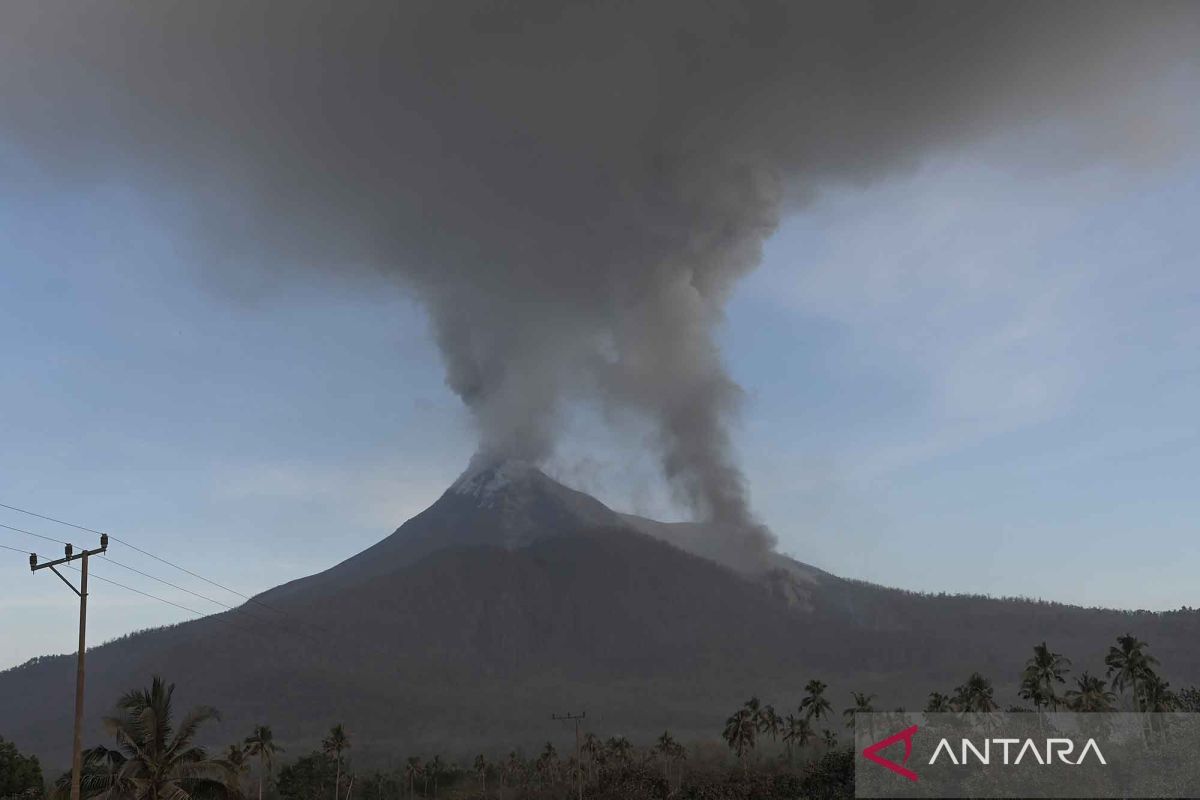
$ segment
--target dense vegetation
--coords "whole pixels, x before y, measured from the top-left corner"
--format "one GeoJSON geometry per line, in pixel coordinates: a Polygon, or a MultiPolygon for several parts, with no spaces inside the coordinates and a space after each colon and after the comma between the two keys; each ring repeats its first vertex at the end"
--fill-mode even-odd
{"type": "Polygon", "coordinates": [[[43,792],[43,776],[38,759],[34,756],[23,756],[13,744],[0,737],[0,798],[7,800],[11,798],[26,798],[32,800],[41,796],[43,792]]]}
{"type": "MultiPolygon", "coordinates": [[[[177,719],[173,703],[174,687],[155,677],[148,689],[127,692],[104,723],[116,747],[97,746],[85,751],[84,796],[90,800],[409,800],[420,798],[520,800],[584,797],[600,800],[665,799],[728,800],[853,797],[853,752],[850,746],[856,714],[881,710],[877,696],[856,690],[839,709],[822,680],[808,680],[792,712],[778,713],[773,705],[752,697],[727,718],[720,737],[685,745],[666,730],[653,741],[633,742],[622,736],[603,737],[585,730],[565,753],[549,742],[535,752],[511,751],[503,756],[452,757],[447,754],[397,755],[390,768],[357,769],[353,763],[354,739],[342,724],[333,725],[318,749],[285,763],[271,727],[257,724],[246,738],[212,753],[194,742],[206,723],[218,717],[215,708],[195,707],[177,719]]],[[[1101,671],[1073,673],[1070,660],[1044,643],[1035,646],[1021,673],[1015,702],[1002,705],[990,680],[976,671],[950,692],[930,691],[924,710],[934,712],[1077,710],[1092,712],[1120,710],[1200,712],[1200,687],[1175,691],[1163,680],[1146,643],[1127,633],[1108,649],[1101,671]]],[[[35,800],[44,792],[38,760],[21,756],[12,745],[0,739],[0,798],[35,800]]],[[[62,799],[69,789],[70,774],[60,776],[52,793],[62,799]]]]}

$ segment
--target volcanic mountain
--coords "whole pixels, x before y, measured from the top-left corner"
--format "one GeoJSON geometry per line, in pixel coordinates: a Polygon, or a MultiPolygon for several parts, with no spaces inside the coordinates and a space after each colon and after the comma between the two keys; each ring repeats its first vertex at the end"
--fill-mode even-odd
{"type": "MultiPolygon", "coordinates": [[[[1200,611],[1153,613],[1080,608],[1038,601],[918,594],[839,578],[779,554],[753,566],[729,559],[726,532],[702,524],[657,522],[616,512],[594,498],[564,486],[527,463],[476,461],[436,502],[373,547],[323,572],[276,587],[233,612],[128,636],[89,650],[88,742],[102,742],[99,720],[121,693],[159,674],[178,684],[179,703],[216,705],[224,715],[218,741],[241,739],[255,723],[270,723],[291,754],[304,751],[337,721],[353,733],[359,764],[389,762],[413,752],[500,752],[561,734],[547,719],[552,711],[587,709],[588,724],[597,734],[646,739],[668,727],[681,739],[716,738],[729,711],[754,694],[782,710],[794,708],[809,677],[829,682],[835,709],[853,688],[874,693],[888,706],[918,707],[930,690],[949,691],[976,669],[995,681],[1001,702],[1016,702],[1014,684],[1033,644],[1046,640],[1082,669],[1101,670],[1103,654],[1116,635],[1131,631],[1149,642],[1175,685],[1200,682],[1200,611]]],[[[0,673],[0,734],[58,766],[68,762],[74,656],[52,656],[0,673]]]]}

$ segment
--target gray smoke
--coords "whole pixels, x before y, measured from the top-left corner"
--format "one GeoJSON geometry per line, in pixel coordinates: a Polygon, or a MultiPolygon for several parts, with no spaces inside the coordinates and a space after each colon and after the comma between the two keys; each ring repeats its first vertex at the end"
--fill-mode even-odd
{"type": "Polygon", "coordinates": [[[445,360],[448,383],[477,416],[483,452],[537,461],[551,450],[563,405],[591,396],[652,421],[665,473],[699,517],[729,524],[756,546],[769,546],[769,536],[753,523],[726,426],[740,393],[724,369],[714,337],[726,300],[786,211],[833,183],[873,181],[930,155],[1033,124],[1060,123],[1073,132],[1063,153],[1075,162],[1157,146],[1158,107],[1139,99],[1143,87],[1195,75],[1200,4],[963,2],[657,2],[269,1],[211,2],[15,0],[0,7],[0,137],[37,158],[63,184],[114,177],[188,198],[203,260],[221,274],[270,265],[280,280],[303,279],[305,271],[382,272],[424,298],[445,360]]]}

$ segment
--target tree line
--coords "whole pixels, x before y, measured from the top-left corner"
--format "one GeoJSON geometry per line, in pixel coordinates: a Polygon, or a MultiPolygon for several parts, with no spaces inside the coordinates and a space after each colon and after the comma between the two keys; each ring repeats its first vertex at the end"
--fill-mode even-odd
{"type": "MultiPolygon", "coordinates": [[[[720,735],[727,749],[725,756],[712,742],[681,743],[668,731],[639,747],[624,736],[603,737],[585,732],[576,753],[561,754],[549,741],[533,755],[515,749],[501,759],[480,754],[463,763],[439,754],[403,758],[398,769],[359,773],[350,764],[351,736],[343,724],[332,725],[317,750],[280,765],[283,752],[268,724],[256,725],[245,738],[212,752],[195,743],[204,725],[219,718],[216,709],[199,705],[175,719],[174,686],[155,676],[149,687],[126,692],[103,722],[115,746],[96,746],[84,751],[83,796],[89,800],[391,800],[493,798],[500,800],[567,798],[583,793],[588,798],[777,798],[854,796],[852,747],[840,744],[838,727],[853,729],[857,715],[879,710],[876,695],[852,690],[845,706],[836,710],[825,682],[815,678],[806,682],[794,712],[782,714],[753,696],[727,718],[720,735]]],[[[1105,656],[1103,674],[1084,670],[1072,676],[1072,661],[1043,642],[1035,646],[1019,677],[1017,696],[1033,706],[1010,704],[1002,710],[1018,712],[1073,711],[1200,712],[1200,688],[1170,689],[1146,643],[1127,633],[1118,637],[1105,656]]],[[[45,796],[40,764],[0,738],[0,800],[38,800],[45,796]]],[[[990,680],[976,671],[951,692],[931,691],[923,711],[938,713],[999,711],[1002,707],[990,680]]],[[[54,800],[62,800],[69,793],[70,773],[63,773],[50,788],[54,800]]]]}

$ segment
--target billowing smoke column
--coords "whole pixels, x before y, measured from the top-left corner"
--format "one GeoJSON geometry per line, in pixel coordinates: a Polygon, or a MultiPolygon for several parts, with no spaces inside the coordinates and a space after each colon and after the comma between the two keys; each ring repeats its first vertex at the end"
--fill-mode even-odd
{"type": "Polygon", "coordinates": [[[553,444],[561,408],[583,395],[652,422],[665,473],[699,517],[724,522],[754,548],[770,544],[752,520],[726,426],[740,393],[725,371],[713,335],[732,288],[750,268],[784,212],[833,182],[865,182],[1006,129],[1048,121],[1072,130],[1067,147],[1074,161],[1143,146],[1157,121],[1137,99],[1139,86],[1195,70],[1200,4],[849,2],[489,2],[467,1],[268,2],[15,0],[0,7],[0,134],[10,146],[39,159],[63,185],[111,177],[189,198],[202,258],[214,271],[272,268],[279,280],[302,279],[308,270],[390,274],[427,303],[449,383],[478,418],[482,449],[499,457],[544,458],[553,444]]]}

